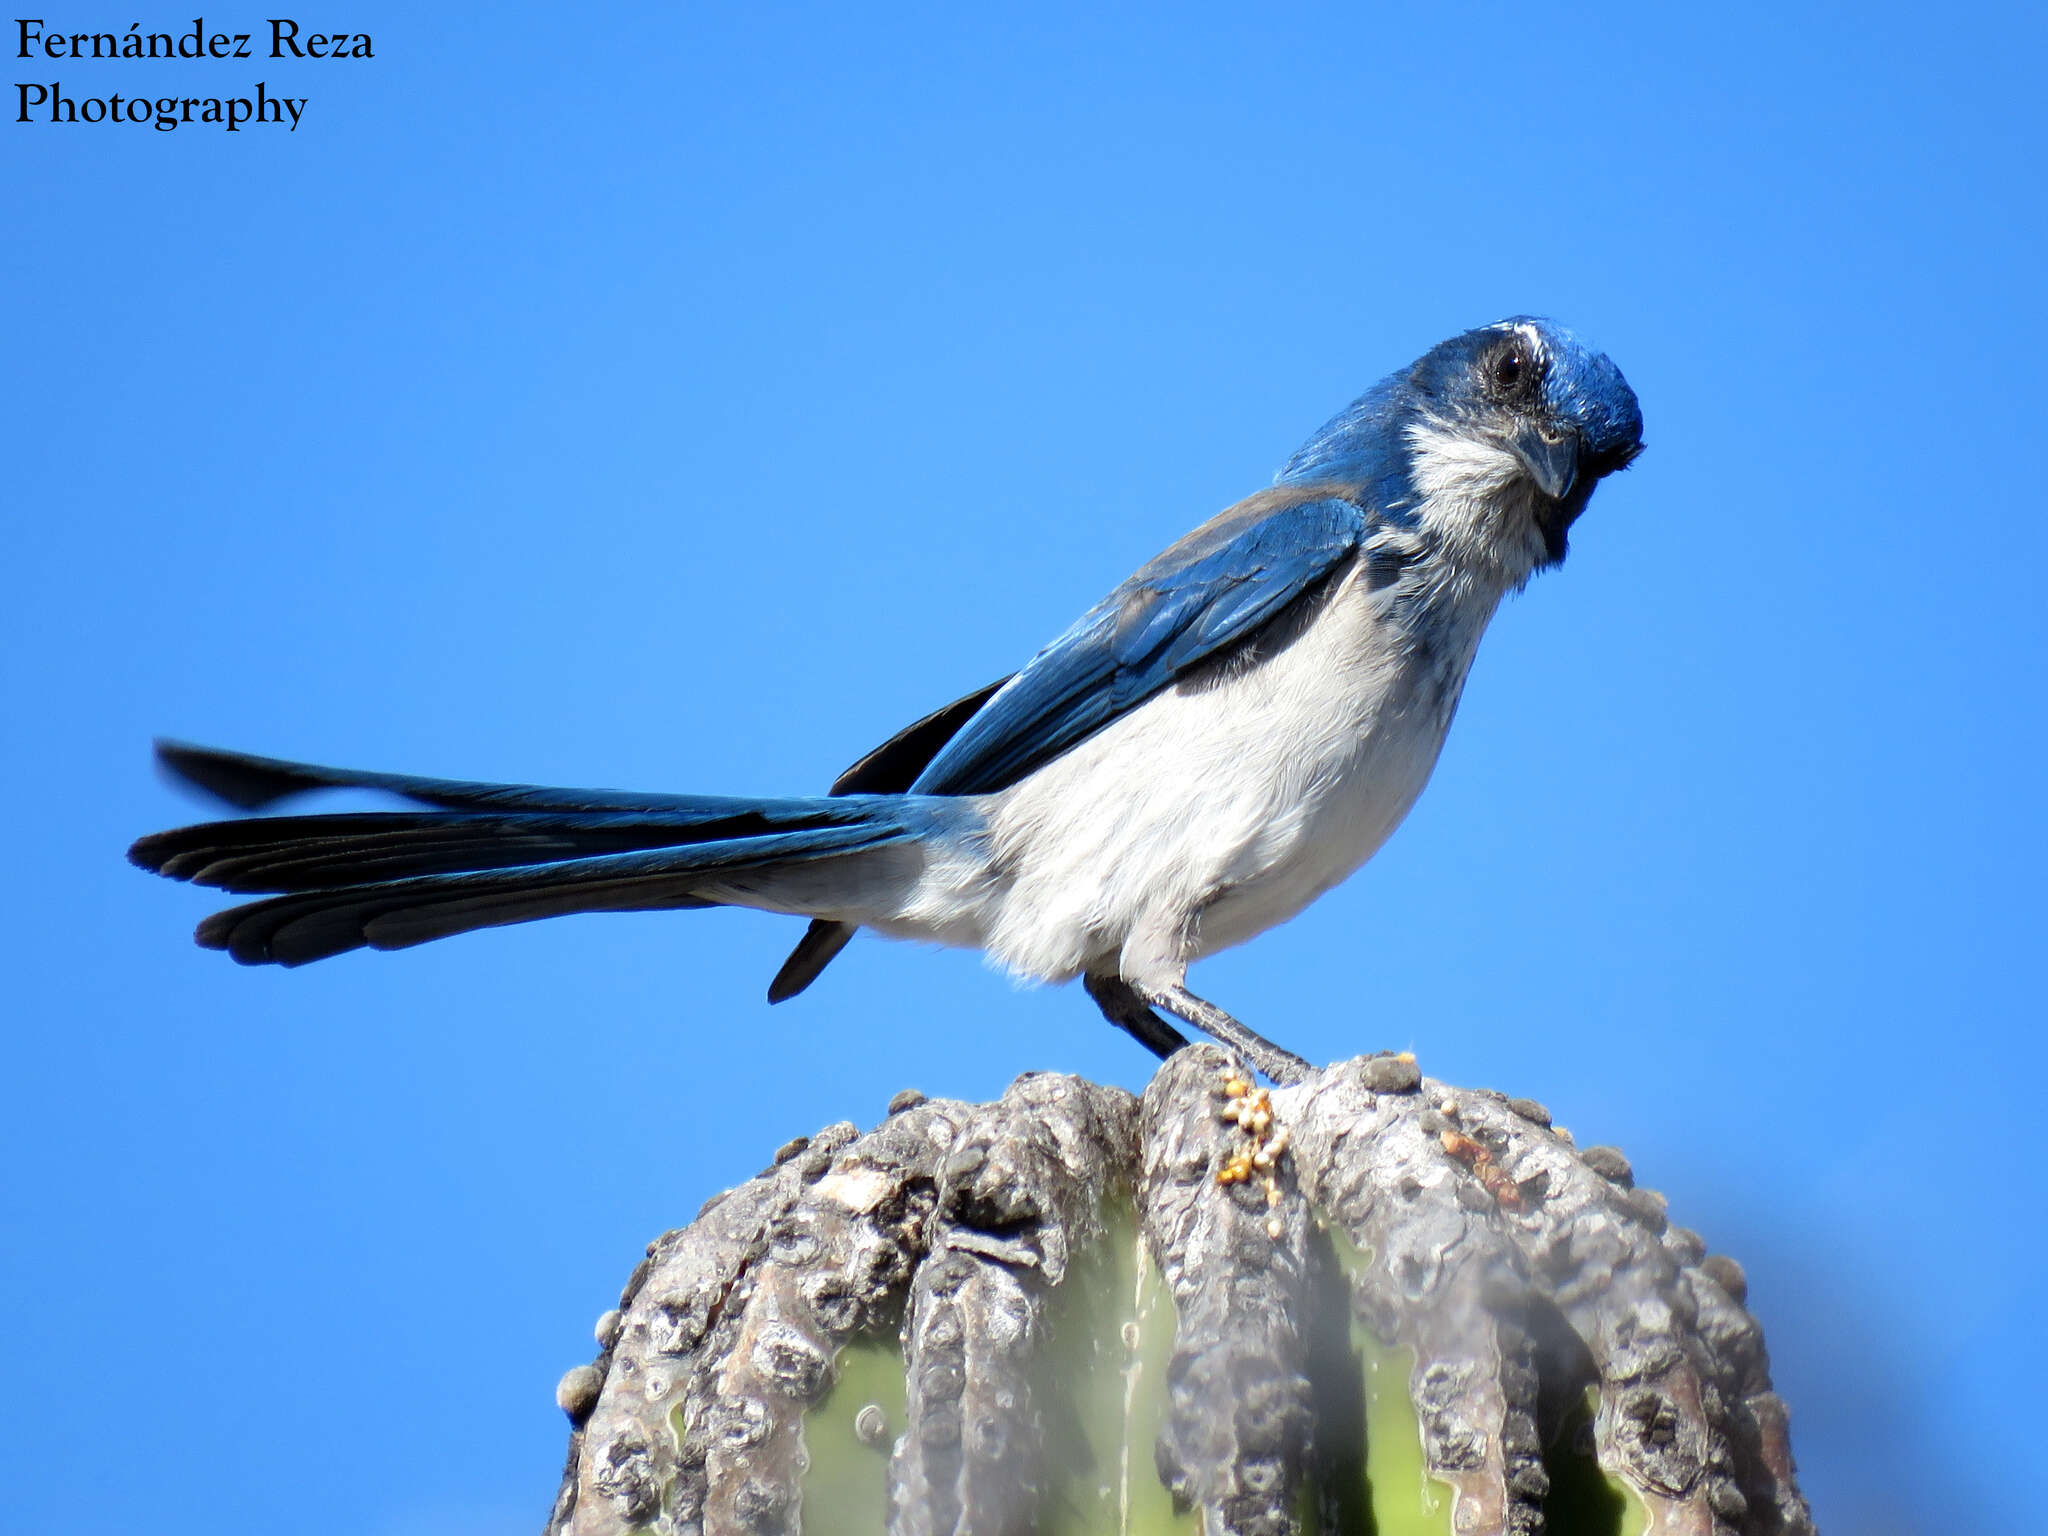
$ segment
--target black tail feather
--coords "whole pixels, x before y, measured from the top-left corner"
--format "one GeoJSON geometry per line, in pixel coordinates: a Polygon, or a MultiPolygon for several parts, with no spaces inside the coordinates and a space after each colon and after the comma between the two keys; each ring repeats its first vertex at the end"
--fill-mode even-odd
{"type": "Polygon", "coordinates": [[[156,761],[171,775],[241,810],[258,811],[293,794],[333,785],[317,767],[210,749],[176,741],[160,740],[156,743],[156,761]]]}
{"type": "Polygon", "coordinates": [[[164,743],[159,752],[170,769],[241,805],[257,806],[303,790],[349,786],[387,789],[443,809],[249,818],[178,828],[137,840],[128,856],[142,868],[228,892],[272,897],[211,915],[198,927],[197,941],[246,963],[302,964],[359,947],[400,948],[468,930],[585,911],[663,910],[716,904],[700,893],[734,874],[860,853],[918,836],[923,821],[897,796],[783,799],[625,794],[431,780],[333,770],[164,743]]]}
{"type": "Polygon", "coordinates": [[[277,897],[213,913],[199,925],[194,938],[203,947],[224,951],[244,965],[273,964],[294,967],[361,948],[399,949],[478,929],[585,912],[698,908],[714,904],[688,893],[681,880],[659,881],[644,878],[597,880],[538,888],[491,888],[482,881],[440,883],[431,891],[400,882],[277,897]]]}
{"type": "Polygon", "coordinates": [[[529,866],[594,856],[646,851],[761,834],[769,829],[757,818],[737,823],[724,819],[687,825],[613,816],[493,815],[485,813],[363,813],[321,817],[282,817],[202,824],[140,838],[130,851],[131,862],[165,876],[243,894],[358,885],[368,881],[529,866]]]}
{"type": "Polygon", "coordinates": [[[597,789],[579,789],[448,779],[336,768],[257,756],[161,739],[155,743],[156,760],[167,773],[243,810],[261,810],[294,795],[325,789],[358,788],[385,791],[424,805],[452,809],[633,813],[659,812],[696,804],[708,798],[597,789]]]}

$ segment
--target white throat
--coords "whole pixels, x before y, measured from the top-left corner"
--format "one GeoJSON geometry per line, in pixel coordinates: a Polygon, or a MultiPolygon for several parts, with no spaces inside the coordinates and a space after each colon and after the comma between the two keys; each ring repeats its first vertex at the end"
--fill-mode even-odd
{"type": "Polygon", "coordinates": [[[1546,542],[1536,517],[1539,493],[1521,459],[1505,445],[1489,442],[1426,417],[1407,427],[1406,436],[1411,452],[1411,477],[1418,494],[1416,510],[1425,544],[1433,546],[1451,565],[1494,588],[1495,597],[1523,586],[1546,555],[1546,542]]]}

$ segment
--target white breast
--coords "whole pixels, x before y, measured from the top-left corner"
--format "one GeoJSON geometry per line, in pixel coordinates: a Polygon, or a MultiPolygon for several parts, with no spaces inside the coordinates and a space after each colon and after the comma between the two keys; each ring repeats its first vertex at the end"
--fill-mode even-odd
{"type": "Polygon", "coordinates": [[[1405,816],[1431,773],[1493,599],[1432,628],[1428,646],[1388,619],[1388,594],[1369,592],[1362,564],[1345,576],[1290,644],[1245,669],[1181,681],[1018,784],[980,802],[988,824],[988,859],[968,889],[926,890],[913,921],[947,916],[945,937],[957,942],[970,925],[994,960],[1020,976],[1057,981],[1112,964],[1128,977],[1177,979],[1189,960],[1244,940],[1289,917],[1367,860],[1405,816]]]}

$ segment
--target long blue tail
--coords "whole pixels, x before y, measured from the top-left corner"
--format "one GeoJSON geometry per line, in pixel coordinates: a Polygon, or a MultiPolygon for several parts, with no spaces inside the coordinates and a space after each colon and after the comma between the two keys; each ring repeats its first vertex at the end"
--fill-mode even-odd
{"type": "Polygon", "coordinates": [[[580,912],[675,909],[716,905],[701,892],[743,872],[852,854],[915,839],[930,829],[929,799],[894,795],[767,799],[590,791],[466,782],[325,768],[167,742],[158,744],[158,757],[168,770],[248,811],[319,788],[356,787],[389,791],[433,810],[262,817],[201,824],[143,837],[128,851],[131,861],[156,873],[237,894],[269,894],[271,898],[218,912],[199,924],[196,940],[245,964],[299,965],[362,947],[399,949],[473,929],[580,912]]]}

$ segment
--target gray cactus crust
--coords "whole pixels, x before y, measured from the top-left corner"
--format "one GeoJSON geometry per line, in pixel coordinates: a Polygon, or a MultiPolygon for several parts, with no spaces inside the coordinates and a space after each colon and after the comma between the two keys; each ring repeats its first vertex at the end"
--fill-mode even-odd
{"type": "Polygon", "coordinates": [[[568,1462],[545,1536],[720,1536],[724,1533],[885,1531],[900,1536],[1172,1530],[1257,1536],[1402,1528],[1468,1536],[1651,1531],[1679,1536],[1807,1536],[1814,1528],[1794,1475],[1787,1420],[1738,1266],[1677,1225],[1613,1148],[1578,1148],[1536,1103],[1430,1081],[1407,1056],[1358,1057],[1258,1099],[1258,1134],[1232,1102],[1256,1093],[1241,1062],[1204,1044],[1170,1058],[1141,1099],[1068,1076],[1029,1074],[987,1106],[900,1094],[875,1130],[840,1123],[782,1149],[773,1165],[655,1242],[598,1328],[599,1356],[564,1375],[556,1396],[572,1424],[568,1462]],[[833,1392],[858,1356],[896,1381],[872,1403],[833,1392]],[[1147,1285],[1171,1300],[1151,1321],[1147,1285]]]}

